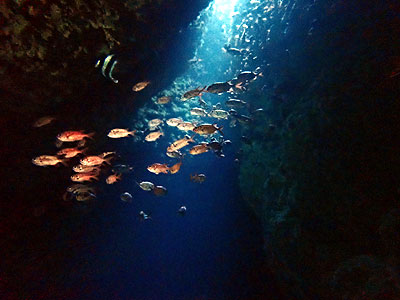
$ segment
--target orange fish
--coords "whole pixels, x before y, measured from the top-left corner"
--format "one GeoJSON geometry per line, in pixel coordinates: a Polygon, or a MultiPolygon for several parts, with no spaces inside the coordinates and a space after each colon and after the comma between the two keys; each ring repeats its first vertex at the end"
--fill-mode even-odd
{"type": "Polygon", "coordinates": [[[218,124],[203,124],[194,128],[193,131],[198,134],[203,135],[207,135],[215,133],[217,130],[223,135],[224,135],[222,131],[223,126],[219,127],[215,126],[218,124]]]}
{"type": "Polygon", "coordinates": [[[104,158],[107,156],[111,154],[115,154],[115,152],[106,152],[102,154],[97,156],[88,156],[80,160],[80,164],[86,166],[95,166],[103,164],[104,162],[110,165],[112,164],[110,163],[113,158],[114,157],[104,158]]]}
{"type": "Polygon", "coordinates": [[[85,138],[88,138],[93,139],[93,137],[94,133],[90,133],[86,134],[82,131],[66,131],[57,135],[57,139],[63,142],[70,142],[79,141],[85,138]]]}
{"type": "Polygon", "coordinates": [[[33,125],[33,126],[38,128],[49,124],[55,120],[56,120],[56,118],[51,116],[44,116],[46,117],[39,118],[33,125]]]}
{"type": "Polygon", "coordinates": [[[66,162],[66,160],[58,158],[57,156],[46,155],[42,155],[33,159],[32,158],[32,163],[38,166],[53,166],[59,164],[57,163],[62,163],[63,165],[67,165],[66,162]]]}
{"type": "Polygon", "coordinates": [[[122,174],[113,174],[109,176],[108,176],[106,180],[106,183],[109,184],[113,184],[118,181],[122,179],[122,174]]]}
{"type": "Polygon", "coordinates": [[[108,137],[113,138],[121,138],[130,136],[134,136],[136,130],[129,131],[128,129],[124,129],[116,128],[117,129],[113,129],[108,133],[108,137]]]}
{"type": "Polygon", "coordinates": [[[181,139],[176,141],[170,145],[167,149],[167,152],[173,152],[182,148],[188,145],[189,143],[194,142],[194,138],[193,140],[194,135],[191,137],[190,137],[186,135],[185,137],[181,139]]]}
{"type": "Polygon", "coordinates": [[[189,150],[189,153],[192,155],[196,155],[207,152],[209,150],[209,146],[208,148],[207,143],[203,142],[202,144],[196,145],[189,150]]]}
{"type": "Polygon", "coordinates": [[[98,167],[92,166],[77,165],[72,168],[74,172],[79,173],[90,172],[96,170],[101,170],[98,167]]]}
{"type": "Polygon", "coordinates": [[[137,83],[132,87],[132,91],[133,91],[137,92],[142,90],[147,87],[150,83],[150,81],[145,81],[137,83]]]}
{"type": "Polygon", "coordinates": [[[170,173],[173,174],[177,173],[179,171],[182,164],[182,159],[181,161],[175,164],[171,167],[169,169],[170,173]]]}
{"type": "Polygon", "coordinates": [[[147,142],[151,142],[155,141],[159,138],[164,135],[163,132],[159,131],[154,131],[156,132],[152,132],[148,134],[145,138],[145,139],[147,142]]]}
{"type": "Polygon", "coordinates": [[[96,180],[98,181],[98,172],[88,172],[86,173],[78,173],[71,176],[71,180],[75,182],[80,182],[96,180]]]}
{"type": "Polygon", "coordinates": [[[155,163],[147,167],[147,170],[158,175],[160,173],[168,174],[169,168],[166,164],[155,163]]]}
{"type": "Polygon", "coordinates": [[[65,158],[70,158],[74,157],[79,154],[83,154],[87,149],[86,148],[81,150],[77,148],[66,148],[61,150],[56,154],[60,156],[64,155],[65,158]]]}

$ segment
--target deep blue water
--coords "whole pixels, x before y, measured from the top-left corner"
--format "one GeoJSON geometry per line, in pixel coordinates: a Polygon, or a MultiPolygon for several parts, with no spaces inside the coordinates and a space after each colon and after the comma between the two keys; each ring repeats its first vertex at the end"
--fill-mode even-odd
{"type": "MultiPolygon", "coordinates": [[[[182,110],[184,103],[173,97],[173,103],[161,107],[150,103],[145,105],[133,119],[133,124],[120,125],[134,127],[139,122],[146,124],[147,119],[180,117],[188,121],[195,120],[224,126],[225,139],[232,139],[233,144],[224,147],[225,158],[221,158],[210,152],[191,157],[188,151],[194,144],[181,150],[186,153],[180,171],[176,174],[152,174],[146,170],[147,165],[157,162],[172,165],[179,161],[165,156],[166,149],[173,141],[184,136],[185,132],[165,125],[161,128],[165,135],[156,142],[149,143],[132,139],[112,140],[106,146],[111,150],[116,150],[121,158],[120,162],[134,165],[134,173],[125,176],[121,182],[111,186],[103,186],[103,194],[97,199],[110,214],[101,214],[96,222],[102,224],[101,239],[95,242],[95,259],[89,253],[85,259],[99,270],[92,273],[87,284],[87,299],[239,299],[268,299],[277,293],[264,265],[263,240],[261,227],[255,216],[241,197],[238,185],[238,164],[234,162],[240,147],[239,138],[241,134],[241,127],[229,128],[229,120],[218,120],[207,118],[189,117],[187,108],[182,110]],[[163,197],[158,197],[139,188],[134,181],[149,181],[167,188],[169,193],[163,197]],[[189,174],[203,173],[208,177],[203,184],[189,181],[189,174]],[[126,190],[134,196],[132,204],[119,201],[119,195],[126,190]],[[151,215],[151,220],[140,220],[138,214],[142,210],[151,215]],[[187,212],[183,217],[176,213],[181,205],[187,206],[187,212]],[[164,116],[157,115],[158,109],[163,110],[164,116]],[[147,108],[156,110],[147,115],[147,108]]],[[[202,16],[206,30],[196,30],[198,45],[195,56],[204,60],[186,71],[179,80],[192,80],[191,87],[209,85],[216,81],[225,81],[234,77],[230,70],[231,58],[220,50],[227,41],[221,26],[225,24],[229,28],[230,19],[222,14],[218,20],[211,10],[202,16]]],[[[211,105],[228,100],[228,95],[205,94],[203,99],[211,105]]],[[[191,99],[190,108],[199,107],[197,99],[191,99]]],[[[196,142],[207,140],[197,135],[196,142]]],[[[164,92],[173,89],[168,86],[164,92]]]]}
{"type": "MultiPolygon", "coordinates": [[[[125,175],[122,181],[112,186],[103,185],[101,194],[96,201],[96,212],[91,214],[81,227],[84,231],[82,237],[93,236],[91,241],[82,240],[77,243],[89,244],[74,263],[76,267],[76,278],[71,278],[71,288],[77,290],[77,294],[84,294],[86,299],[268,299],[273,295],[277,295],[273,282],[264,265],[263,240],[261,226],[254,215],[241,197],[237,181],[238,166],[234,161],[238,145],[227,146],[224,152],[227,157],[221,158],[210,152],[196,156],[186,155],[181,168],[177,174],[152,174],[146,170],[146,166],[154,162],[173,164],[179,160],[166,157],[165,150],[170,143],[169,134],[179,129],[164,127],[165,136],[156,143],[135,142],[133,139],[112,141],[123,162],[132,164],[135,168],[133,174],[125,175]],[[169,193],[163,197],[157,197],[150,192],[142,191],[134,181],[146,180],[167,187],[169,193]],[[189,181],[189,174],[198,172],[206,174],[207,178],[203,184],[189,181]],[[133,203],[126,203],[121,201],[118,196],[126,190],[133,195],[133,203]],[[142,210],[151,215],[152,219],[144,221],[139,218],[138,213],[142,210]],[[187,206],[187,213],[183,216],[177,215],[177,209],[183,205],[187,206]],[[80,270],[83,264],[91,271],[80,270]],[[82,282],[82,273],[88,277],[82,282]]],[[[224,136],[236,138],[234,129],[228,127],[224,136]]]]}
{"type": "MultiPolygon", "coordinates": [[[[189,114],[190,108],[200,107],[196,98],[183,103],[179,98],[187,90],[221,81],[231,80],[235,75],[232,70],[236,60],[222,51],[222,47],[227,43],[231,18],[220,10],[216,14],[209,8],[192,26],[191,39],[196,44],[194,57],[202,59],[190,67],[163,90],[152,96],[146,89],[141,94],[149,98],[139,110],[131,116],[115,118],[110,127],[97,132],[95,141],[89,145],[89,153],[94,155],[103,151],[116,151],[119,157],[114,163],[122,163],[134,166],[133,173],[123,175],[122,181],[112,185],[106,185],[104,181],[110,172],[103,173],[97,186],[98,192],[96,201],[85,203],[59,203],[52,208],[61,218],[51,218],[46,214],[33,222],[37,236],[32,241],[41,240],[39,245],[29,245],[29,238],[22,247],[22,255],[15,258],[31,269],[25,273],[25,280],[34,280],[25,287],[25,295],[61,299],[133,299],[137,300],[200,299],[277,299],[278,292],[264,263],[263,234],[260,223],[240,194],[238,179],[239,164],[235,162],[240,148],[241,125],[229,127],[230,120],[193,117],[189,114]],[[187,133],[164,124],[161,128],[165,135],[156,142],[146,143],[143,138],[148,132],[138,134],[140,138],[110,139],[104,135],[113,128],[147,129],[147,120],[155,118],[167,119],[178,116],[187,121],[196,121],[200,123],[216,123],[223,128],[224,138],[232,140],[232,145],[224,145],[225,158],[218,157],[211,151],[194,157],[187,152],[192,146],[208,139],[195,135],[196,143],[181,149],[185,155],[180,171],[176,174],[153,174],[146,170],[147,166],[154,163],[166,163],[171,166],[180,160],[166,157],[166,149],[175,140],[182,137],[187,133]],[[141,190],[135,182],[148,181],[167,187],[169,193],[163,197],[157,197],[152,193],[141,190]],[[155,98],[166,94],[173,96],[172,103],[161,106],[154,103],[155,98]],[[189,175],[203,172],[207,177],[203,184],[190,182],[189,175]],[[124,191],[133,194],[133,203],[121,202],[120,196],[124,191]],[[142,221],[138,215],[141,210],[151,215],[151,220],[142,221]],[[183,217],[176,212],[183,205],[187,207],[187,212],[183,217]],[[186,90],[177,90],[176,85],[183,85],[186,90]],[[47,248],[42,250],[41,243],[47,248]]],[[[44,169],[31,166],[33,174],[38,177],[65,172],[60,177],[68,180],[72,170],[44,169]]],[[[36,152],[42,151],[48,153],[53,150],[54,129],[44,129],[40,131],[49,133],[48,141],[43,141],[36,152]]],[[[228,101],[229,95],[204,94],[203,98],[210,106],[228,101]]],[[[171,55],[171,62],[178,63],[181,56],[185,58],[192,49],[182,42],[182,49],[171,55]]],[[[115,108],[106,106],[96,108],[100,115],[109,109],[111,114],[115,114],[115,108]]],[[[59,123],[57,130],[73,129],[73,124],[59,123]]],[[[38,199],[48,193],[43,189],[37,191],[38,199]]],[[[58,185],[58,176],[47,180],[58,185]]],[[[94,109],[86,114],[97,114],[94,109]]],[[[97,90],[94,95],[102,94],[97,90]]],[[[80,121],[75,120],[75,127],[80,121]]],[[[222,109],[230,110],[224,105],[222,109]]]]}
{"type": "MultiPolygon", "coordinates": [[[[263,269],[262,236],[259,225],[240,197],[235,178],[235,166],[227,159],[219,159],[210,155],[192,162],[185,162],[180,173],[173,175],[146,175],[147,179],[167,187],[169,191],[167,196],[158,198],[151,194],[140,190],[127,180],[114,189],[119,190],[123,186],[135,196],[132,204],[120,203],[113,221],[107,220],[107,214],[103,215],[102,223],[111,225],[105,227],[100,241],[97,240],[95,265],[102,264],[101,271],[90,279],[89,284],[101,287],[98,292],[93,292],[89,297],[106,298],[116,294],[118,298],[133,299],[251,299],[258,293],[264,293],[265,284],[260,284],[260,280],[270,281],[263,269]],[[202,184],[191,183],[188,179],[191,167],[207,171],[208,179],[202,184]],[[142,221],[137,217],[140,209],[152,214],[152,220],[142,221]],[[182,204],[189,208],[185,216],[179,216],[176,211],[182,204]]],[[[116,203],[118,199],[115,192],[114,197],[116,203]]]]}

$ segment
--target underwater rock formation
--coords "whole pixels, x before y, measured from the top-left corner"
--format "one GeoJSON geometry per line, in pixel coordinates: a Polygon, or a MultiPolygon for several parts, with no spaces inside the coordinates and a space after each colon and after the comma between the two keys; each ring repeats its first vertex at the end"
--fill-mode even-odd
{"type": "Polygon", "coordinates": [[[208,0],[192,1],[189,7],[185,1],[177,1],[172,7],[169,1],[153,1],[147,0],[118,2],[106,0],[98,1],[74,1],[70,3],[64,0],[50,1],[17,1],[7,0],[0,3],[0,15],[2,20],[0,24],[0,63],[2,67],[0,71],[1,80],[0,88],[6,95],[1,104],[3,110],[21,113],[41,112],[44,107],[85,96],[89,90],[98,84],[99,78],[94,66],[97,60],[113,52],[123,55],[129,50],[128,64],[135,68],[143,60],[150,62],[162,51],[168,50],[170,41],[196,17],[199,11],[208,5],[208,0]]]}
{"type": "Polygon", "coordinates": [[[336,299],[400,299],[400,282],[396,270],[391,265],[380,262],[377,258],[368,256],[359,256],[344,262],[343,262],[335,272],[331,283],[335,293],[336,299]]]}
{"type": "Polygon", "coordinates": [[[394,95],[400,94],[399,83],[393,56],[398,56],[400,49],[390,41],[400,33],[394,11],[398,11],[399,5],[394,1],[374,5],[355,1],[254,1],[253,7],[243,6],[235,18],[230,46],[247,50],[248,56],[241,64],[242,70],[253,70],[260,65],[265,76],[257,81],[257,87],[250,89],[247,101],[266,110],[266,117],[243,129],[243,133],[251,140],[242,144],[240,179],[242,194],[264,224],[266,248],[270,265],[290,299],[398,299],[399,278],[395,271],[399,269],[398,236],[394,228],[398,228],[398,207],[399,145],[400,103],[394,95]]]}

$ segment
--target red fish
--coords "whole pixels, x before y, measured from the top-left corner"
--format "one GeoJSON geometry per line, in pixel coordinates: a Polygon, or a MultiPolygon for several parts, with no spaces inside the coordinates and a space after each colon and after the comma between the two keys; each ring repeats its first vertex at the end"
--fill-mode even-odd
{"type": "Polygon", "coordinates": [[[84,138],[88,138],[93,139],[93,137],[94,133],[89,133],[87,134],[82,131],[66,131],[57,135],[57,139],[63,142],[69,142],[80,141],[84,139],[84,138]]]}

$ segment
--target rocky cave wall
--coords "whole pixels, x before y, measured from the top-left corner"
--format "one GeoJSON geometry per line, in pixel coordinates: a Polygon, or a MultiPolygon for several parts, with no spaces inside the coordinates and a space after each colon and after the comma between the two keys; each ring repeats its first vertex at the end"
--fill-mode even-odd
{"type": "Polygon", "coordinates": [[[398,273],[400,264],[398,252],[400,243],[399,176],[400,172],[399,147],[400,111],[399,92],[399,18],[399,4],[395,1],[369,3],[358,1],[290,1],[261,1],[242,11],[235,19],[236,36],[240,36],[246,23],[246,36],[257,43],[240,40],[234,44],[239,48],[245,47],[258,55],[255,59],[242,62],[241,68],[253,70],[261,64],[265,76],[258,79],[247,96],[255,107],[263,107],[267,112],[267,117],[256,120],[242,132],[250,139],[242,145],[240,182],[243,195],[264,224],[266,250],[269,263],[290,299],[400,299],[400,285],[398,273]]]}
{"type": "Polygon", "coordinates": [[[82,1],[78,0],[70,2],[62,0],[52,1],[8,0],[0,2],[0,88],[2,95],[1,107],[3,111],[15,113],[25,116],[29,114],[43,112],[44,108],[62,102],[68,102],[70,98],[81,99],[88,93],[88,89],[98,83],[98,72],[93,68],[98,59],[112,53],[129,53],[129,57],[132,61],[132,69],[142,58],[150,62],[161,52],[168,51],[172,41],[180,31],[185,30],[187,26],[210,1],[206,0],[192,1],[190,6],[184,1],[141,0],[116,2],[107,0],[95,1],[82,1]],[[135,48],[139,48],[141,53],[135,53],[135,48]]]}

